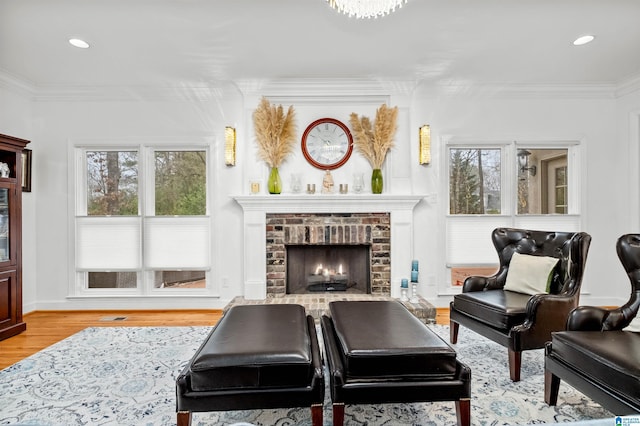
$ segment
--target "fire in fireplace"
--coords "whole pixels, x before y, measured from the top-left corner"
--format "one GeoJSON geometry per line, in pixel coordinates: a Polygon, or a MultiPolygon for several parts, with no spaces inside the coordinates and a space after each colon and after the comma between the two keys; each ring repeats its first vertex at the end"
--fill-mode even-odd
{"type": "Polygon", "coordinates": [[[319,292],[331,292],[336,291],[367,294],[371,293],[370,284],[370,259],[371,245],[339,245],[333,244],[331,245],[286,245],[286,288],[288,294],[299,294],[319,292]]]}

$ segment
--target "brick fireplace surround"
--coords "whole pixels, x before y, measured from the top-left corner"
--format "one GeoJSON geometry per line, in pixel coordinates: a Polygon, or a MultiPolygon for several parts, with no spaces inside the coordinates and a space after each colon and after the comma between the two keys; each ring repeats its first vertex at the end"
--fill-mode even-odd
{"type": "Polygon", "coordinates": [[[286,293],[286,245],[291,244],[313,245],[360,244],[371,246],[370,266],[371,278],[371,295],[390,295],[390,213],[293,213],[277,214],[267,213],[266,218],[266,227],[267,297],[281,295],[286,293]]]}
{"type": "MultiPolygon", "coordinates": [[[[243,294],[235,298],[227,307],[237,304],[298,303],[303,305],[316,317],[331,300],[360,300],[365,299],[382,300],[400,297],[400,280],[409,275],[413,254],[413,209],[424,197],[417,195],[358,194],[334,195],[282,194],[278,195],[241,195],[233,197],[243,210],[244,235],[243,240],[243,294]],[[352,243],[372,244],[371,265],[372,295],[355,295],[332,292],[316,294],[287,295],[286,288],[285,244],[325,244],[328,241],[340,245],[343,240],[352,243]]],[[[435,317],[435,307],[420,297],[420,302],[415,304],[406,302],[405,306],[424,322],[432,322],[435,317]]]]}

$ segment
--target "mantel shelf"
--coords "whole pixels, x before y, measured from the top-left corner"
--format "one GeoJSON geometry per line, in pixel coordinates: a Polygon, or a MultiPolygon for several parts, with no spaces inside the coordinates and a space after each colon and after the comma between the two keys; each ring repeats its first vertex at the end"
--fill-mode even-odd
{"type": "Polygon", "coordinates": [[[362,212],[387,212],[397,210],[412,210],[426,195],[396,195],[374,194],[280,194],[278,195],[237,195],[232,197],[247,211],[261,211],[273,213],[290,213],[294,212],[307,213],[339,213],[362,212]]]}

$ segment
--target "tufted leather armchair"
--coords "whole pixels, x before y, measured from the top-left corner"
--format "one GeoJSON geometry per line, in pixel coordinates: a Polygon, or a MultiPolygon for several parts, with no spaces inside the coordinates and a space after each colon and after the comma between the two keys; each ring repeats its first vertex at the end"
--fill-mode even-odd
{"type": "Polygon", "coordinates": [[[640,332],[622,331],[638,314],[640,307],[640,234],[625,234],[618,239],[616,247],[618,256],[629,278],[631,285],[630,299],[623,305],[614,309],[606,309],[594,306],[579,306],[571,312],[568,318],[566,331],[552,333],[552,340],[545,345],[545,401],[550,405],[556,405],[561,378],[617,415],[640,413],[640,332]]]}
{"type": "Polygon", "coordinates": [[[456,344],[460,324],[508,348],[510,377],[514,381],[520,381],[521,351],[543,348],[546,342],[551,339],[551,331],[564,330],[568,313],[578,305],[580,288],[591,237],[588,233],[553,232],[506,228],[496,228],[492,234],[492,240],[498,254],[500,266],[495,275],[487,277],[475,276],[468,277],[463,284],[462,293],[455,296],[450,305],[450,342],[456,344]],[[516,252],[523,254],[555,257],[560,260],[552,272],[552,280],[549,294],[528,295],[504,290],[511,257],[516,252]]]}

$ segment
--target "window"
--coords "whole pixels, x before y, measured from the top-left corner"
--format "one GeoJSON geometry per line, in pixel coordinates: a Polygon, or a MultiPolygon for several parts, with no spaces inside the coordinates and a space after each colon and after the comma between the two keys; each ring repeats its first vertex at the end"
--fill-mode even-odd
{"type": "MultiPolygon", "coordinates": [[[[490,238],[491,232],[498,227],[507,227],[574,232],[580,229],[579,199],[578,156],[579,145],[575,142],[537,143],[524,144],[519,142],[462,144],[449,142],[447,148],[447,175],[448,205],[446,221],[446,276],[451,277],[451,273],[462,268],[490,268],[497,265],[498,260],[490,238]]],[[[456,286],[452,278],[450,283],[442,284],[448,288],[456,286]]]]}
{"type": "Polygon", "coordinates": [[[517,192],[517,214],[568,214],[568,149],[517,149],[518,178],[517,192]]]}
{"type": "Polygon", "coordinates": [[[450,207],[450,214],[501,214],[501,153],[500,149],[451,148],[449,158],[449,175],[450,189],[449,193],[450,207]]]}
{"type": "Polygon", "coordinates": [[[207,275],[210,268],[210,219],[207,214],[207,166],[208,148],[171,150],[137,146],[124,149],[101,149],[77,148],[77,178],[75,267],[77,279],[74,293],[109,294],[149,294],[153,292],[165,292],[169,289],[186,292],[207,288],[207,275]]]}

